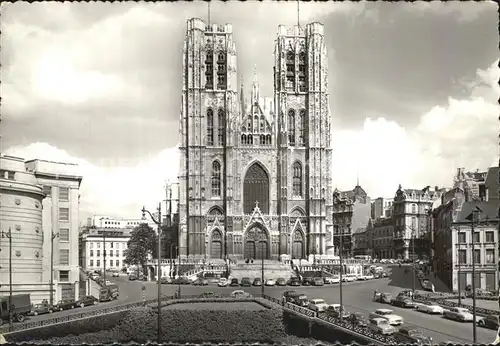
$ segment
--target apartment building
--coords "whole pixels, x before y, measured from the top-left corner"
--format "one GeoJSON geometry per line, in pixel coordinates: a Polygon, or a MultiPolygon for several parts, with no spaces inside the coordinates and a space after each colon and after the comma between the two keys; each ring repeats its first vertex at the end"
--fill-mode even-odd
{"type": "Polygon", "coordinates": [[[125,251],[133,228],[110,229],[108,228],[91,228],[80,235],[81,266],[87,270],[105,270],[109,269],[114,270],[121,270],[126,267],[124,263],[125,257],[125,251]]]}
{"type": "Polygon", "coordinates": [[[380,218],[373,221],[371,230],[372,248],[372,258],[384,259],[395,258],[395,253],[393,244],[394,226],[392,218],[380,218]]]}
{"type": "Polygon", "coordinates": [[[375,220],[381,218],[388,218],[392,217],[392,209],[394,198],[389,198],[379,197],[372,201],[371,208],[371,218],[375,220]]]}
{"type": "Polygon", "coordinates": [[[155,230],[157,228],[156,224],[151,220],[144,220],[140,218],[126,218],[109,216],[101,215],[93,215],[87,219],[87,227],[106,228],[133,228],[138,226],[143,223],[146,223],[155,230]]]}

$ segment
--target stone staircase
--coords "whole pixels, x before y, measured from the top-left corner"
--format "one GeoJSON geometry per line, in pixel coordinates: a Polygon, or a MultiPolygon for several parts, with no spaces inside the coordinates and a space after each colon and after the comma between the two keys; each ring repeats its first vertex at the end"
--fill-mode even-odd
{"type": "MultiPolygon", "coordinates": [[[[262,262],[258,260],[251,264],[239,263],[235,265],[233,263],[230,267],[230,278],[235,278],[240,280],[244,277],[248,277],[252,280],[255,278],[260,278],[262,274],[262,262]]],[[[289,264],[283,264],[278,261],[266,260],[264,262],[264,279],[274,279],[283,278],[287,280],[291,277],[296,275],[289,264]]]]}

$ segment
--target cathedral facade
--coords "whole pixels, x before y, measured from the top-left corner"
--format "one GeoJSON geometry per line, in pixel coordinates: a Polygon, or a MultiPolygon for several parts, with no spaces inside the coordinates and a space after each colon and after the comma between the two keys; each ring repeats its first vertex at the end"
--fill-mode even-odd
{"type": "Polygon", "coordinates": [[[254,75],[250,97],[246,99],[242,86],[238,87],[237,74],[237,52],[231,25],[209,25],[200,19],[189,19],[183,51],[183,84],[180,126],[179,215],[179,249],[181,257],[213,259],[234,258],[277,259],[284,255],[294,258],[304,258],[310,254],[325,255],[332,246],[331,120],[329,111],[328,76],[328,63],[323,24],[315,23],[289,28],[279,25],[274,52],[274,93],[271,98],[261,97],[258,80],[254,75]]]}

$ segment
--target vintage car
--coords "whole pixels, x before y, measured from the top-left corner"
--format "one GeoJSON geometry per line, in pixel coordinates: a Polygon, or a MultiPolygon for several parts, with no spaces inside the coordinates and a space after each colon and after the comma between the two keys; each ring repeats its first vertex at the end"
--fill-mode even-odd
{"type": "Polygon", "coordinates": [[[499,321],[498,315],[488,315],[478,321],[477,324],[482,327],[495,330],[498,330],[500,326],[499,321]]]}
{"type": "Polygon", "coordinates": [[[278,278],[276,282],[276,285],[279,286],[286,286],[287,284],[286,280],[283,278],[278,278]]]}
{"type": "Polygon", "coordinates": [[[383,318],[387,320],[388,320],[389,324],[397,326],[404,324],[404,320],[401,316],[394,314],[394,311],[389,309],[378,309],[371,313],[370,313],[369,317],[370,319],[375,318],[383,318]]]}
{"type": "MultiPolygon", "coordinates": [[[[340,318],[340,310],[341,305],[339,304],[331,304],[325,309],[325,313],[329,316],[336,318],[340,318]]],[[[344,308],[346,307],[342,307],[342,318],[346,319],[350,317],[352,315],[344,308]]]]}
{"type": "Polygon", "coordinates": [[[430,314],[441,314],[441,316],[444,312],[444,308],[436,304],[417,304],[416,306],[416,310],[422,312],[430,314]]]}
{"type": "Polygon", "coordinates": [[[432,345],[433,341],[431,337],[424,335],[422,330],[417,328],[408,326],[404,326],[399,329],[397,333],[402,340],[406,340],[407,344],[418,345],[432,345]]]}
{"type": "Polygon", "coordinates": [[[445,310],[443,314],[445,318],[454,320],[462,322],[472,322],[473,320],[473,316],[467,308],[456,307],[452,307],[447,310],[445,310]]]}
{"type": "Polygon", "coordinates": [[[234,287],[240,286],[239,285],[239,283],[237,278],[232,278],[229,286],[234,287]]]}
{"type": "Polygon", "coordinates": [[[390,335],[396,332],[395,328],[391,326],[387,320],[382,318],[374,317],[375,318],[370,318],[369,323],[369,329],[370,329],[375,332],[378,333],[385,335],[390,335]]]}
{"type": "Polygon", "coordinates": [[[75,308],[75,305],[76,303],[74,299],[65,299],[57,302],[57,303],[54,307],[54,311],[61,311],[75,308]]]}
{"type": "Polygon", "coordinates": [[[44,303],[40,303],[42,304],[35,304],[32,308],[30,312],[30,315],[35,316],[48,313],[52,313],[54,310],[54,309],[51,305],[44,303]]]}
{"type": "Polygon", "coordinates": [[[328,306],[328,305],[324,300],[324,299],[315,298],[310,300],[308,306],[309,309],[314,311],[317,312],[323,312],[328,306]]]}
{"type": "Polygon", "coordinates": [[[323,279],[319,277],[317,277],[312,279],[312,285],[315,286],[323,286],[324,284],[323,279]]]}
{"type": "Polygon", "coordinates": [[[252,285],[251,279],[248,277],[244,277],[241,279],[240,286],[245,287],[251,287],[252,285]]]}
{"type": "Polygon", "coordinates": [[[246,292],[242,290],[235,290],[229,295],[233,298],[251,298],[252,296],[251,294],[246,292]]]}
{"type": "Polygon", "coordinates": [[[373,301],[386,304],[390,304],[392,300],[393,299],[391,294],[387,293],[376,293],[374,296],[373,301]]]}
{"type": "Polygon", "coordinates": [[[260,278],[254,278],[253,283],[252,282],[253,286],[262,286],[263,282],[262,284],[262,279],[260,278]]]}
{"type": "Polygon", "coordinates": [[[85,296],[76,302],[75,306],[83,307],[92,305],[96,305],[98,303],[98,299],[95,297],[91,295],[86,295],[88,296],[85,296]]]}
{"type": "Polygon", "coordinates": [[[288,284],[288,285],[293,286],[301,286],[301,282],[300,278],[294,277],[293,277],[289,279],[288,284]]]}
{"type": "Polygon", "coordinates": [[[276,280],[272,279],[269,279],[265,280],[265,285],[268,286],[275,286],[276,284],[276,280]]]}
{"type": "Polygon", "coordinates": [[[336,284],[340,282],[340,280],[339,276],[334,276],[330,277],[324,277],[323,280],[325,284],[336,284]]]}
{"type": "Polygon", "coordinates": [[[229,285],[229,283],[228,279],[224,278],[222,278],[218,281],[217,285],[220,287],[225,287],[229,285]]]}
{"type": "Polygon", "coordinates": [[[399,296],[395,298],[397,299],[392,299],[391,301],[391,305],[404,308],[415,308],[415,304],[410,298],[403,296],[399,296]]]}

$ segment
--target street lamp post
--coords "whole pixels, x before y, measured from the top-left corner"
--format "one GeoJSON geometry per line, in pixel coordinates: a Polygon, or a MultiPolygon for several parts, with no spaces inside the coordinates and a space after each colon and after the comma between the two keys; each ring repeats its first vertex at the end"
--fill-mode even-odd
{"type": "Polygon", "coordinates": [[[261,279],[262,283],[261,288],[261,295],[264,296],[264,288],[265,284],[264,279],[264,244],[265,246],[264,236],[265,236],[263,231],[261,230],[262,233],[261,244],[262,249],[261,254],[261,279]]]}
{"type": "Polygon", "coordinates": [[[476,332],[476,295],[475,278],[476,280],[475,273],[475,241],[474,236],[475,232],[474,227],[475,219],[478,218],[480,210],[476,207],[470,215],[471,221],[471,227],[472,239],[471,243],[472,247],[472,288],[473,296],[472,294],[473,302],[473,343],[475,344],[477,343],[476,332]]]}
{"type": "Polygon", "coordinates": [[[160,275],[161,269],[161,232],[162,234],[161,225],[161,203],[159,203],[158,208],[158,220],[154,218],[152,214],[147,210],[143,206],[142,213],[144,218],[146,213],[148,213],[152,220],[158,227],[158,241],[157,239],[158,246],[157,250],[158,264],[157,276],[158,298],[157,296],[158,304],[158,314],[157,339],[158,343],[161,343],[161,279],[160,281],[161,273],[160,275]]]}
{"type": "Polygon", "coordinates": [[[108,286],[106,284],[106,230],[103,230],[103,280],[104,286],[108,286]]]}
{"type": "Polygon", "coordinates": [[[54,285],[53,281],[54,273],[54,238],[59,237],[59,233],[53,234],[55,233],[51,232],[51,249],[50,270],[50,306],[52,307],[54,304],[54,290],[53,285],[54,285]]]}
{"type": "Polygon", "coordinates": [[[458,305],[460,308],[461,304],[461,284],[460,280],[461,274],[461,267],[460,248],[460,240],[458,236],[459,234],[459,232],[457,232],[457,241],[458,239],[457,245],[458,249],[457,250],[458,268],[458,305]]]}
{"type": "Polygon", "coordinates": [[[2,231],[2,237],[7,237],[9,240],[9,322],[12,328],[13,319],[12,316],[12,297],[13,293],[12,288],[13,290],[12,271],[12,236],[11,229],[9,226],[9,231],[7,232],[2,231]]]}
{"type": "Polygon", "coordinates": [[[415,292],[415,230],[412,230],[412,300],[415,292]]]}

